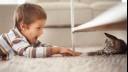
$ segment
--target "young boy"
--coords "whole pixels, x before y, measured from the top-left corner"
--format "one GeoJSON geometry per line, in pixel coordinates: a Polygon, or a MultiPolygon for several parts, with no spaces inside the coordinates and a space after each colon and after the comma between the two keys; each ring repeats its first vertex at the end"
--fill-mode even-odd
{"type": "Polygon", "coordinates": [[[20,5],[16,10],[14,14],[14,17],[15,25],[14,29],[10,30],[10,32],[5,34],[2,34],[0,37],[0,57],[4,60],[8,60],[12,58],[13,58],[14,55],[17,54],[21,56],[29,57],[32,58],[49,57],[54,54],[62,54],[64,56],[79,56],[80,54],[79,52],[75,52],[67,48],[60,47],[47,45],[43,44],[39,41],[36,39],[43,33],[43,29],[45,25],[47,17],[45,12],[42,8],[41,6],[34,4],[27,3],[20,5]]]}

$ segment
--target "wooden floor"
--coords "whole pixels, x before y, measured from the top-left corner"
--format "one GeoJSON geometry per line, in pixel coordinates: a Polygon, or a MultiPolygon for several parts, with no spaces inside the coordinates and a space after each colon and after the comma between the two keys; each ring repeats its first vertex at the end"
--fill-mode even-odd
{"type": "Polygon", "coordinates": [[[90,51],[99,49],[101,48],[78,48],[75,50],[80,51],[84,53],[80,56],[76,57],[63,57],[59,55],[56,55],[52,57],[46,58],[38,58],[32,59],[34,58],[28,58],[17,56],[15,56],[12,60],[8,61],[0,61],[0,72],[127,72],[127,55],[120,54],[120,55],[101,56],[87,56],[84,54],[88,51],[90,51]]]}

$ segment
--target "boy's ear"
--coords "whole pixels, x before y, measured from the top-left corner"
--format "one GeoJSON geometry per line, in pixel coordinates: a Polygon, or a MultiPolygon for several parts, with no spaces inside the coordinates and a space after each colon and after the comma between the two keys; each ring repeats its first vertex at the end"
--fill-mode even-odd
{"type": "Polygon", "coordinates": [[[107,33],[104,33],[107,37],[113,40],[113,39],[117,40],[115,39],[119,39],[118,38],[114,36],[107,33]]]}
{"type": "Polygon", "coordinates": [[[27,29],[27,25],[23,23],[20,24],[20,29],[22,30],[26,30],[27,29]]]}

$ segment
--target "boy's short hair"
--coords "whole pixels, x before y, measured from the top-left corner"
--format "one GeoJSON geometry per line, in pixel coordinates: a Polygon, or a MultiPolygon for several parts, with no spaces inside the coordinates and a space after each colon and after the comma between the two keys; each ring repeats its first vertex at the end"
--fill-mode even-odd
{"type": "Polygon", "coordinates": [[[25,24],[29,25],[36,20],[41,19],[47,19],[47,17],[46,13],[42,7],[38,5],[29,3],[25,3],[21,5],[15,10],[14,15],[14,20],[15,28],[16,26],[19,30],[20,28],[20,23],[23,22],[25,24]]]}

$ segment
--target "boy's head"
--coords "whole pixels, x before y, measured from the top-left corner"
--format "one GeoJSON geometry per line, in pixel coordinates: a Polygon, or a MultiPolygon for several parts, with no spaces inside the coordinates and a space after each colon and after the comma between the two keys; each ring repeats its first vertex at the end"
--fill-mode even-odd
{"type": "Polygon", "coordinates": [[[16,10],[14,14],[14,17],[15,27],[17,27],[21,33],[25,36],[30,43],[34,44],[39,36],[41,35],[43,31],[42,31],[46,21],[47,17],[47,16],[44,10],[41,6],[34,4],[29,3],[25,3],[25,4],[20,5],[16,10]]]}

